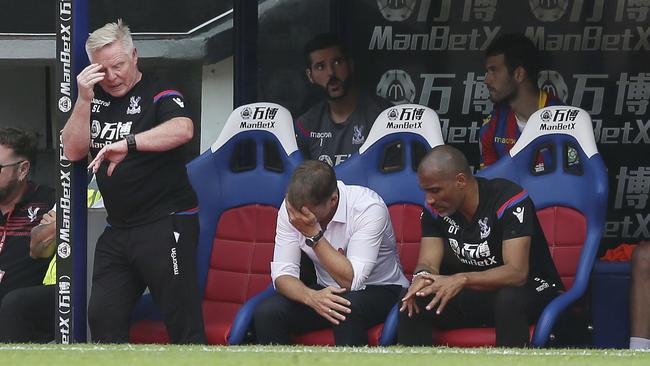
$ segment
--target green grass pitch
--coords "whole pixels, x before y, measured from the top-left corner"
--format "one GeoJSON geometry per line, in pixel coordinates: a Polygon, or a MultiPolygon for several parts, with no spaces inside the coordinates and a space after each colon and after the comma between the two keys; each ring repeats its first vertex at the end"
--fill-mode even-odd
{"type": "Polygon", "coordinates": [[[94,345],[90,344],[62,345],[49,345],[9,344],[0,346],[0,362],[2,366],[23,365],[71,366],[82,365],[102,366],[107,365],[179,366],[184,365],[236,365],[291,366],[295,365],[322,366],[328,365],[341,366],[469,366],[474,365],[489,366],[526,365],[562,366],[639,365],[650,366],[650,352],[622,350],[568,349],[474,349],[435,347],[413,348],[397,347],[349,348],[259,346],[184,346],[132,345],[94,345]]]}

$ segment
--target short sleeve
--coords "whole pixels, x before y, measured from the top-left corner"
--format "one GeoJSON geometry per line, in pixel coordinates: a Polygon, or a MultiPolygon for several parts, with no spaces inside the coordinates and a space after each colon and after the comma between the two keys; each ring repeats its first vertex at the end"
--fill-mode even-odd
{"type": "Polygon", "coordinates": [[[492,114],[485,119],[479,133],[480,168],[484,168],[494,163],[498,160],[498,156],[494,144],[494,130],[496,122],[492,114]]]}
{"type": "Polygon", "coordinates": [[[534,232],[535,226],[536,213],[530,197],[527,197],[518,203],[509,206],[505,208],[501,217],[500,220],[503,232],[503,240],[513,239],[514,238],[528,236],[532,236],[534,232]]]}
{"type": "Polygon", "coordinates": [[[176,89],[163,87],[154,97],[154,104],[156,108],[156,122],[161,123],[171,120],[172,118],[181,117],[191,118],[187,105],[182,94],[176,89]]]}
{"type": "Polygon", "coordinates": [[[421,225],[422,237],[443,237],[438,226],[437,220],[433,216],[430,211],[424,208],[421,215],[421,225]]]}

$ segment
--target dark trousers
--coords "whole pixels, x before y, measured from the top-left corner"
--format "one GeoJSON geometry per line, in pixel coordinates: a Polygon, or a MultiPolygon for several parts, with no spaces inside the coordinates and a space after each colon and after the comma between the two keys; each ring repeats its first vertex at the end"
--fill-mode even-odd
{"type": "Polygon", "coordinates": [[[533,288],[523,287],[506,287],[493,291],[478,291],[466,289],[462,291],[448,302],[440,315],[435,314],[436,309],[426,310],[425,307],[434,297],[420,298],[416,299],[421,312],[409,318],[407,312],[400,313],[398,333],[398,342],[403,345],[415,346],[432,345],[434,329],[452,329],[474,327],[496,327],[496,345],[507,347],[522,347],[528,344],[529,340],[528,325],[535,322],[546,304],[553,298],[555,294],[537,294],[533,288]]]}
{"type": "Polygon", "coordinates": [[[4,297],[0,306],[0,342],[5,343],[47,343],[53,341],[55,337],[55,316],[56,286],[52,285],[42,285],[17,289],[10,292],[4,297]]]}
{"type": "Polygon", "coordinates": [[[92,340],[96,342],[109,343],[121,343],[128,342],[129,328],[133,307],[147,286],[163,317],[172,343],[206,343],[196,269],[196,248],[198,236],[198,217],[194,215],[170,215],[152,223],[132,228],[122,228],[108,227],[100,237],[96,247],[92,285],[88,314],[92,340]]]}
{"type": "MultiPolygon", "coordinates": [[[[292,335],[298,335],[317,330],[328,328],[333,328],[334,336],[336,345],[345,346],[362,346],[368,344],[368,329],[385,321],[386,317],[390,310],[395,304],[402,289],[400,285],[385,285],[381,286],[367,286],[365,290],[347,292],[341,295],[351,302],[351,313],[346,314],[346,320],[334,325],[318,314],[311,308],[303,304],[290,300],[281,294],[276,294],[266,299],[256,307],[254,317],[255,328],[258,342],[262,344],[292,344],[292,335]]],[[[309,287],[319,290],[324,287],[317,285],[313,285],[309,287]]]]}

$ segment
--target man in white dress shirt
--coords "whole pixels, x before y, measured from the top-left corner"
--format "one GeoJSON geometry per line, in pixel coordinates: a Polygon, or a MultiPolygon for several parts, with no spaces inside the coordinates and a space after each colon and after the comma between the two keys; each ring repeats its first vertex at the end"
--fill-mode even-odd
{"type": "Polygon", "coordinates": [[[368,188],[357,186],[348,186],[337,180],[333,169],[326,163],[311,160],[302,163],[294,172],[278,215],[274,254],[271,270],[272,280],[277,293],[259,304],[255,311],[255,327],[258,341],[263,344],[291,344],[293,336],[316,330],[332,327],[337,345],[355,346],[368,344],[367,329],[384,321],[389,311],[398,299],[403,287],[408,287],[408,282],[403,274],[396,247],[395,237],[387,207],[379,195],[368,188]],[[301,249],[314,261],[318,283],[307,288],[299,279],[301,249]]]}

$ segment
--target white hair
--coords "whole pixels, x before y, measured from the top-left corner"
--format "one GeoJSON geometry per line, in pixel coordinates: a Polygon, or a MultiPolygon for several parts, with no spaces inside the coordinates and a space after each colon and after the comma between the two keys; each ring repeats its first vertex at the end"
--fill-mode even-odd
{"type": "Polygon", "coordinates": [[[116,23],[109,23],[91,33],[86,41],[85,48],[89,59],[91,59],[91,54],[103,47],[113,43],[116,41],[121,41],[125,51],[130,58],[134,47],[130,31],[128,26],[119,18],[116,23]]]}

